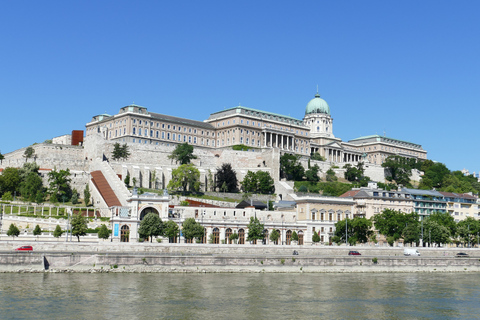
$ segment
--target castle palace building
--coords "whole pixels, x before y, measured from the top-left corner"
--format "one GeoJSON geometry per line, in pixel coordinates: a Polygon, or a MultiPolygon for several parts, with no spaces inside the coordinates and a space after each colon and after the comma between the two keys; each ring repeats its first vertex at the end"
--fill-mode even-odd
{"type": "Polygon", "coordinates": [[[197,147],[211,149],[231,148],[236,145],[242,145],[253,151],[269,148],[274,148],[286,153],[292,153],[307,157],[316,152],[330,163],[355,163],[361,161],[379,165],[390,155],[398,155],[409,158],[426,159],[427,152],[418,144],[375,135],[362,137],[345,142],[333,135],[333,121],[328,103],[317,93],[307,104],[303,120],[270,112],[239,106],[212,113],[204,122],[151,112],[144,107],[133,105],[122,107],[117,115],[99,114],[86,124],[86,136],[102,133],[105,139],[126,143],[165,145],[170,146],[182,143],[187,143],[197,147]]]}

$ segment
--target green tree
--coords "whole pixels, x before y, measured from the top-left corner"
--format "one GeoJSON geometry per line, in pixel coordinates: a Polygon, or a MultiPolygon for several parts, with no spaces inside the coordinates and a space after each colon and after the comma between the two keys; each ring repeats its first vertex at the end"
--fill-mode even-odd
{"type": "Polygon", "coordinates": [[[270,237],[269,237],[272,242],[277,242],[280,237],[280,233],[275,229],[270,233],[270,237]]]}
{"type": "Polygon", "coordinates": [[[467,217],[466,219],[459,222],[458,221],[457,228],[457,235],[460,239],[460,240],[465,246],[469,244],[471,245],[471,244],[475,242],[477,233],[480,231],[479,228],[479,221],[471,217],[467,217]]]}
{"type": "Polygon", "coordinates": [[[404,243],[412,243],[419,244],[419,242],[421,234],[420,224],[418,223],[410,223],[403,229],[402,236],[404,240],[404,243]]]}
{"type": "Polygon", "coordinates": [[[35,155],[35,149],[31,146],[30,146],[26,148],[24,153],[23,156],[26,160],[26,161],[30,158],[34,157],[35,155]]]}
{"type": "Polygon", "coordinates": [[[401,238],[404,233],[404,229],[410,225],[418,225],[419,218],[417,213],[413,213],[407,214],[400,211],[393,210],[389,209],[384,209],[382,213],[373,215],[374,224],[379,233],[385,236],[390,245],[393,245],[394,242],[401,238]]]}
{"type": "Polygon", "coordinates": [[[128,172],[124,180],[124,182],[127,188],[129,187],[130,181],[130,176],[128,172]]]}
{"type": "Polygon", "coordinates": [[[188,144],[189,143],[181,143],[183,144],[178,144],[174,150],[171,155],[168,156],[169,159],[172,159],[176,161],[176,163],[180,163],[181,165],[188,164],[194,159],[198,159],[196,158],[198,157],[193,154],[193,146],[188,144]]]}
{"type": "Polygon", "coordinates": [[[72,191],[71,203],[75,205],[76,204],[78,203],[78,193],[76,189],[74,188],[72,191]]]}
{"type": "Polygon", "coordinates": [[[223,163],[221,167],[217,168],[216,175],[216,187],[220,189],[222,189],[224,183],[226,186],[226,190],[223,191],[226,192],[237,192],[238,190],[238,183],[235,170],[233,170],[231,164],[229,163],[223,163]]]}
{"type": "Polygon", "coordinates": [[[435,163],[430,160],[425,160],[422,165],[422,169],[424,172],[418,188],[423,189],[429,190],[435,188],[438,190],[442,189],[444,187],[443,183],[445,178],[450,174],[450,170],[442,163],[435,163]]]}
{"type": "Polygon", "coordinates": [[[410,180],[412,167],[410,162],[406,158],[399,156],[390,156],[385,159],[381,166],[385,168],[386,179],[389,181],[394,181],[398,184],[405,186],[410,186],[410,180]]]}
{"type": "Polygon", "coordinates": [[[238,233],[235,232],[233,233],[229,236],[229,239],[235,243],[237,242],[235,241],[237,241],[239,237],[238,233]]]}
{"type": "Polygon", "coordinates": [[[247,241],[251,241],[262,240],[264,237],[264,232],[263,234],[264,229],[264,225],[260,223],[260,221],[255,217],[250,217],[250,221],[247,227],[248,228],[248,232],[247,241]]]}
{"type": "Polygon", "coordinates": [[[22,196],[25,200],[30,201],[35,201],[37,194],[38,191],[43,191],[43,183],[42,179],[37,172],[30,172],[26,177],[21,183],[20,188],[22,196]]]}
{"type": "Polygon", "coordinates": [[[179,228],[177,224],[173,221],[171,220],[169,220],[165,223],[164,236],[168,237],[171,242],[174,242],[174,239],[178,237],[179,233],[179,228]]]}
{"type": "Polygon", "coordinates": [[[452,238],[455,236],[457,227],[457,223],[455,221],[453,216],[451,216],[449,212],[435,212],[431,214],[430,214],[427,219],[433,221],[437,222],[438,224],[447,228],[452,238]]]}
{"type": "Polygon", "coordinates": [[[82,216],[81,214],[73,214],[71,220],[72,235],[77,237],[78,242],[80,242],[80,236],[85,236],[86,234],[87,228],[88,230],[87,218],[82,216]]]}
{"type": "Polygon", "coordinates": [[[319,235],[315,230],[314,233],[312,236],[312,242],[316,243],[320,242],[321,239],[319,235]]]}
{"type": "Polygon", "coordinates": [[[191,240],[195,238],[200,239],[204,236],[204,227],[193,218],[188,218],[183,222],[182,227],[182,231],[183,235],[187,240],[191,240]]]}
{"type": "Polygon", "coordinates": [[[241,183],[242,189],[245,193],[250,193],[269,194],[274,193],[275,189],[274,185],[274,181],[268,172],[262,171],[253,172],[249,170],[241,183]]]}
{"type": "Polygon", "coordinates": [[[192,164],[184,164],[175,169],[172,172],[172,178],[169,182],[167,186],[168,190],[172,191],[176,191],[181,190],[184,195],[187,190],[192,191],[198,191],[200,186],[200,173],[198,169],[192,164]]]}
{"type": "Polygon", "coordinates": [[[339,221],[335,224],[335,236],[338,236],[340,242],[345,242],[346,238],[346,235],[348,235],[348,244],[354,245],[357,243],[367,243],[369,238],[373,235],[372,226],[372,221],[365,218],[356,217],[352,219],[346,219],[339,221]]]}
{"type": "Polygon", "coordinates": [[[334,171],[331,167],[328,171],[327,169],[326,176],[326,181],[330,182],[334,182],[338,180],[334,171]]]}
{"type": "Polygon", "coordinates": [[[312,160],[321,161],[326,161],[325,157],[322,156],[317,152],[313,153],[312,153],[310,157],[312,160]]]}
{"type": "Polygon", "coordinates": [[[20,233],[20,231],[18,227],[12,223],[12,225],[11,223],[7,232],[7,236],[18,237],[20,233]]]}
{"type": "Polygon", "coordinates": [[[109,230],[105,224],[102,224],[99,229],[97,234],[99,239],[108,239],[110,235],[110,231],[109,230]]]}
{"type": "Polygon", "coordinates": [[[5,157],[4,156],[0,151],[0,165],[1,165],[5,157]]]}
{"type": "Polygon", "coordinates": [[[113,160],[117,160],[121,159],[126,160],[130,155],[129,149],[127,144],[120,145],[118,142],[114,144],[114,149],[112,153],[112,158],[113,160]]]}
{"type": "Polygon", "coordinates": [[[291,238],[292,241],[298,241],[298,233],[297,235],[296,231],[293,231],[291,238]]]}
{"type": "Polygon", "coordinates": [[[430,244],[436,243],[437,245],[449,243],[451,236],[450,232],[448,228],[438,223],[438,222],[427,217],[424,221],[423,225],[424,231],[424,242],[428,242],[430,244]]]}
{"type": "Polygon", "coordinates": [[[70,173],[69,169],[56,171],[58,170],[54,169],[48,173],[49,188],[49,192],[52,196],[54,195],[57,200],[62,201],[67,201],[71,199],[72,191],[70,185],[71,180],[70,173]]]}
{"type": "Polygon", "coordinates": [[[13,199],[13,197],[10,191],[5,192],[2,196],[2,200],[7,201],[12,201],[13,199]]]}
{"type": "Polygon", "coordinates": [[[353,183],[360,184],[361,186],[365,186],[367,185],[370,178],[364,176],[364,163],[362,162],[358,162],[357,166],[352,166],[351,164],[347,164],[342,168],[346,169],[345,173],[344,174],[345,179],[353,183]]]}
{"type": "Polygon", "coordinates": [[[280,157],[280,162],[281,176],[289,180],[299,181],[303,179],[305,173],[305,169],[299,161],[300,159],[300,155],[295,155],[286,153],[280,157]]]}
{"type": "Polygon", "coordinates": [[[84,190],[84,200],[85,206],[89,207],[88,206],[90,202],[91,193],[90,192],[89,185],[88,182],[84,190]]]}
{"type": "Polygon", "coordinates": [[[19,192],[19,188],[21,180],[19,169],[10,167],[6,167],[8,168],[5,168],[0,176],[0,189],[2,194],[6,192],[10,192],[12,194],[16,193],[14,192],[19,192]]]}
{"type": "Polygon", "coordinates": [[[165,226],[160,217],[155,213],[151,212],[144,216],[143,220],[141,220],[140,225],[138,232],[140,237],[145,239],[150,237],[150,242],[152,242],[153,238],[159,236],[163,235],[164,229],[165,226]]]}
{"type": "Polygon", "coordinates": [[[38,204],[40,204],[44,202],[45,200],[45,195],[43,191],[44,190],[37,190],[37,192],[35,198],[35,202],[38,204]]]}
{"type": "Polygon", "coordinates": [[[306,180],[312,182],[316,183],[316,182],[320,181],[319,172],[321,172],[321,171],[317,164],[316,164],[313,166],[305,172],[306,180]]]}
{"type": "Polygon", "coordinates": [[[53,236],[56,238],[58,238],[62,236],[63,232],[60,226],[58,225],[57,225],[53,233],[53,236]]]}
{"type": "Polygon", "coordinates": [[[41,235],[42,231],[39,225],[37,224],[33,231],[33,235],[36,236],[37,236],[41,235]]]}

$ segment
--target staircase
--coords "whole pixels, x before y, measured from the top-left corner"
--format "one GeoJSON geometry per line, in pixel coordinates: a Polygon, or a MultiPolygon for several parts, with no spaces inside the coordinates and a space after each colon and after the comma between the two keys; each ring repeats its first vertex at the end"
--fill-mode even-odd
{"type": "Polygon", "coordinates": [[[121,206],[121,204],[117,197],[115,193],[110,186],[102,172],[98,170],[99,171],[95,171],[91,172],[92,182],[95,186],[98,191],[109,208],[115,206],[121,206]]]}
{"type": "Polygon", "coordinates": [[[91,171],[92,169],[91,175],[95,171],[100,171],[119,202],[121,206],[127,206],[127,199],[131,197],[131,193],[129,191],[126,187],[123,181],[119,178],[110,165],[107,161],[103,161],[97,158],[93,162],[91,166],[91,171]]]}

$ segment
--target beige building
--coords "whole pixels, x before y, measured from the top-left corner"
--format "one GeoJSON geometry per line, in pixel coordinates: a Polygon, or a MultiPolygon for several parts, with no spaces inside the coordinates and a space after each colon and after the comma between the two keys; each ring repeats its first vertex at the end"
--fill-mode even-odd
{"type": "Polygon", "coordinates": [[[389,191],[377,188],[376,183],[370,183],[368,187],[355,188],[347,192],[340,196],[342,198],[351,198],[355,203],[353,213],[354,211],[354,217],[364,217],[369,219],[376,214],[382,213],[384,209],[389,209],[399,211],[406,213],[410,213],[414,212],[414,203],[411,195],[407,192],[400,190],[393,190],[389,191]]]}
{"type": "Polygon", "coordinates": [[[131,105],[121,108],[118,114],[114,115],[103,114],[95,116],[86,125],[86,136],[102,133],[105,139],[117,141],[121,143],[131,143],[170,146],[185,142],[197,147],[213,149],[230,148],[235,145],[245,145],[251,150],[273,148],[285,152],[308,156],[314,152],[318,153],[331,163],[344,163],[361,161],[380,164],[390,155],[399,155],[411,158],[426,159],[426,152],[420,145],[386,137],[376,136],[362,137],[345,142],[333,135],[333,121],[328,103],[317,94],[307,104],[303,121],[292,117],[240,106],[212,113],[206,121],[199,121],[165,115],[148,111],[147,108],[136,105],[131,105]]]}
{"type": "Polygon", "coordinates": [[[462,194],[447,192],[443,192],[439,191],[440,194],[442,194],[447,202],[446,208],[448,213],[455,219],[455,223],[464,220],[469,217],[476,219],[479,219],[480,215],[478,200],[478,197],[470,193],[462,193],[462,194]]]}

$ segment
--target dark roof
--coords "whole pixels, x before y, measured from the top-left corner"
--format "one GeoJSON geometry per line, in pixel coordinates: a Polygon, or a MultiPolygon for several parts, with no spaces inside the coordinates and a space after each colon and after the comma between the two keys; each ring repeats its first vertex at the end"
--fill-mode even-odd
{"type": "Polygon", "coordinates": [[[251,202],[250,200],[246,201],[244,200],[237,205],[236,208],[240,208],[240,209],[253,206],[256,208],[254,209],[266,209],[267,207],[268,206],[264,203],[259,201],[252,200],[251,202]]]}
{"type": "Polygon", "coordinates": [[[177,117],[161,114],[150,112],[148,113],[155,119],[159,120],[163,120],[169,122],[198,127],[210,130],[214,130],[214,126],[211,125],[211,124],[200,121],[183,118],[177,117]]]}

